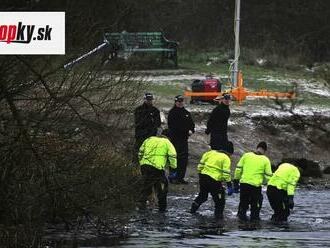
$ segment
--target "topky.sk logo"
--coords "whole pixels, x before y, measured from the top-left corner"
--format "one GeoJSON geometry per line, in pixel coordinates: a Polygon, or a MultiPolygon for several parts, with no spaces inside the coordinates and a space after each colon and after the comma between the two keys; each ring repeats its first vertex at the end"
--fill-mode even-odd
{"type": "Polygon", "coordinates": [[[48,25],[47,24],[45,28],[41,27],[37,29],[36,35],[34,35],[36,29],[36,25],[25,25],[21,22],[20,22],[16,25],[1,25],[0,23],[0,42],[4,42],[9,43],[13,42],[16,43],[30,43],[32,39],[35,40],[51,40],[51,34],[52,28],[48,25]]]}
{"type": "Polygon", "coordinates": [[[0,12],[0,54],[56,54],[65,54],[65,12],[0,12]]]}

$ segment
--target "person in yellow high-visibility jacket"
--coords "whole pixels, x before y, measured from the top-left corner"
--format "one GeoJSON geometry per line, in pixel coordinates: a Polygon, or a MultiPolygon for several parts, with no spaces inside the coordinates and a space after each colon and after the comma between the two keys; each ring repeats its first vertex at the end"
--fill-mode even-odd
{"type": "Polygon", "coordinates": [[[267,196],[271,206],[274,211],[271,219],[276,222],[287,221],[287,219],[290,214],[290,209],[293,209],[294,205],[294,201],[293,201],[296,185],[300,177],[300,170],[303,169],[301,165],[297,163],[293,164],[283,162],[285,163],[281,163],[270,179],[268,183],[267,190],[267,196]]]}
{"type": "Polygon", "coordinates": [[[210,193],[212,197],[215,204],[215,208],[214,212],[216,219],[223,219],[223,213],[225,205],[225,191],[223,187],[222,183],[227,182],[228,195],[232,195],[231,177],[230,170],[231,166],[231,162],[230,157],[234,152],[233,143],[229,141],[226,145],[222,145],[219,150],[211,150],[203,154],[199,164],[198,165],[199,181],[200,189],[199,193],[197,197],[193,202],[190,211],[191,213],[195,213],[197,211],[201,204],[207,201],[208,193],[210,193]]]}
{"type": "Polygon", "coordinates": [[[152,192],[153,186],[157,194],[159,211],[164,212],[167,206],[167,201],[168,183],[167,178],[165,174],[165,168],[168,161],[170,167],[174,169],[177,167],[177,157],[176,151],[173,145],[167,137],[168,133],[168,129],[164,129],[161,136],[153,136],[146,139],[141,146],[139,150],[139,163],[141,166],[141,172],[143,179],[143,183],[141,195],[140,200],[140,207],[144,209],[146,201],[148,197],[152,192]]]}
{"type": "Polygon", "coordinates": [[[250,206],[250,221],[256,221],[260,219],[259,215],[261,208],[263,199],[262,192],[262,184],[265,179],[266,183],[272,175],[271,165],[270,161],[267,156],[264,155],[267,150],[267,143],[263,141],[258,144],[255,152],[248,152],[243,154],[238,163],[235,170],[234,179],[234,193],[238,193],[238,186],[240,193],[240,200],[238,210],[238,218],[243,221],[247,220],[246,213],[250,206]]]}

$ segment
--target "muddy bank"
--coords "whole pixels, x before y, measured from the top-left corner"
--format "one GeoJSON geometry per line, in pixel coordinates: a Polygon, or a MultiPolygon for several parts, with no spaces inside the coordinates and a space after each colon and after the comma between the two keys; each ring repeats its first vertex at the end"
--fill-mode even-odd
{"type": "MultiPolygon", "coordinates": [[[[318,164],[321,172],[326,168],[330,166],[330,153],[328,145],[330,142],[329,134],[323,131],[322,128],[330,131],[330,117],[326,116],[305,115],[293,116],[289,114],[283,115],[266,115],[234,110],[231,116],[229,123],[228,135],[230,140],[234,143],[235,151],[232,157],[233,171],[241,155],[245,152],[255,149],[256,144],[262,140],[267,142],[268,146],[267,156],[269,157],[273,165],[277,165],[283,158],[307,159],[318,164]]],[[[202,154],[209,149],[209,135],[204,134],[206,127],[206,123],[210,112],[214,106],[208,106],[203,111],[190,109],[194,118],[196,125],[196,131],[189,139],[189,160],[188,179],[192,182],[197,181],[197,172],[196,168],[202,154]]],[[[329,176],[322,173],[321,178],[306,175],[301,182],[309,188],[321,187],[326,188],[330,188],[329,176]]],[[[163,117],[167,116],[167,110],[163,110],[163,117]]],[[[183,187],[189,191],[193,187],[183,187]]],[[[167,126],[164,121],[163,126],[167,126]]]]}

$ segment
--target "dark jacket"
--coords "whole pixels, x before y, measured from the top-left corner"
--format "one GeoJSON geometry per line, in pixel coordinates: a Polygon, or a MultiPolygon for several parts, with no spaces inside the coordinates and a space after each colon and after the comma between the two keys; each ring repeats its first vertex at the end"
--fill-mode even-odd
{"type": "Polygon", "coordinates": [[[157,133],[157,128],[161,126],[160,111],[155,107],[154,106],[143,103],[142,105],[136,108],[134,112],[135,122],[135,138],[138,139],[145,139],[151,136],[155,136],[157,133]]]}
{"type": "Polygon", "coordinates": [[[227,133],[228,120],[230,116],[230,111],[229,106],[222,103],[213,109],[213,110],[211,114],[207,123],[207,127],[206,132],[207,134],[212,133],[227,133]]]}
{"type": "Polygon", "coordinates": [[[169,134],[171,139],[187,139],[189,135],[189,131],[190,129],[193,133],[195,130],[195,125],[193,120],[189,111],[188,111],[183,107],[184,108],[179,108],[175,106],[169,111],[168,118],[168,122],[169,134]]]}

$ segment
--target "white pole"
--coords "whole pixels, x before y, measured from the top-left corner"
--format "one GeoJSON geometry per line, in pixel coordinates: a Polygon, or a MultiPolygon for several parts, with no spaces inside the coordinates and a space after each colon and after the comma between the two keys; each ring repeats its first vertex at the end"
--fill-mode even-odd
{"type": "Polygon", "coordinates": [[[103,40],[105,41],[100,45],[92,50],[86,53],[74,60],[64,65],[64,69],[66,69],[70,67],[79,62],[85,58],[95,53],[100,50],[109,45],[109,42],[107,40],[103,40]]]}
{"type": "Polygon", "coordinates": [[[240,54],[239,41],[240,22],[240,0],[236,0],[235,5],[235,19],[234,23],[235,27],[235,54],[233,72],[233,86],[236,87],[237,87],[238,72],[239,70],[238,66],[239,54],[240,54]]]}

